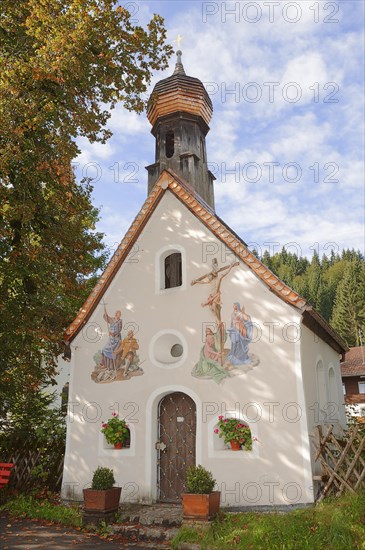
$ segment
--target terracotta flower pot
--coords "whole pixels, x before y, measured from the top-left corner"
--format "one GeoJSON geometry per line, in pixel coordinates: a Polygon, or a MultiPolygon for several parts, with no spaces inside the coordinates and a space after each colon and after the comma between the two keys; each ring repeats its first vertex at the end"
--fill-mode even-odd
{"type": "Polygon", "coordinates": [[[230,442],[231,448],[231,450],[236,451],[240,450],[241,448],[241,444],[239,442],[231,440],[230,442]]]}
{"type": "Polygon", "coordinates": [[[121,442],[117,443],[114,443],[114,449],[122,449],[123,445],[123,443],[121,442]]]}
{"type": "Polygon", "coordinates": [[[109,512],[116,511],[119,506],[120,497],[121,493],[121,487],[115,487],[106,490],[86,489],[83,490],[84,502],[84,509],[88,511],[100,511],[109,512]]]}
{"type": "Polygon", "coordinates": [[[207,521],[212,518],[218,513],[220,505],[220,491],[216,491],[209,494],[200,494],[184,493],[182,494],[183,512],[183,517],[186,519],[198,519],[207,521]]]}

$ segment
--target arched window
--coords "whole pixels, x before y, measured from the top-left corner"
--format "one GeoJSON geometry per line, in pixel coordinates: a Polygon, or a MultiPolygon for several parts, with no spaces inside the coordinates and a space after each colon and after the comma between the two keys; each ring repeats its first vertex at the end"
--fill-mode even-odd
{"type": "Polygon", "coordinates": [[[166,257],[164,261],[164,280],[165,282],[164,287],[165,289],[182,286],[182,260],[180,252],[174,252],[166,257]]]}
{"type": "Polygon", "coordinates": [[[248,421],[237,417],[233,414],[227,413],[225,417],[223,416],[218,417],[218,421],[214,425],[211,436],[213,437],[213,449],[216,451],[228,450],[233,451],[237,451],[241,450],[245,451],[252,452],[254,443],[258,439],[253,436],[248,421]]]}
{"type": "Polygon", "coordinates": [[[166,156],[167,158],[171,158],[174,154],[174,132],[170,131],[169,130],[166,134],[165,141],[165,148],[166,156]]]}
{"type": "Polygon", "coordinates": [[[316,368],[317,387],[318,403],[318,415],[316,415],[315,424],[321,424],[327,421],[327,410],[328,404],[326,379],[325,372],[323,364],[321,360],[318,360],[316,368]]]}

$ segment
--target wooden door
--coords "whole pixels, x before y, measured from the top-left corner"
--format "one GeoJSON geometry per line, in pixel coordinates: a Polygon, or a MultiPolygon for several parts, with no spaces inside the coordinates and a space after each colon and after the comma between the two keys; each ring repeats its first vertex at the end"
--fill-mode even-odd
{"type": "Polygon", "coordinates": [[[195,464],[196,420],[196,407],[194,401],[187,395],[181,392],[177,392],[166,395],[160,402],[158,409],[158,435],[159,441],[158,446],[158,470],[157,475],[159,500],[169,502],[179,502],[184,488],[184,482],[187,468],[195,464]]]}

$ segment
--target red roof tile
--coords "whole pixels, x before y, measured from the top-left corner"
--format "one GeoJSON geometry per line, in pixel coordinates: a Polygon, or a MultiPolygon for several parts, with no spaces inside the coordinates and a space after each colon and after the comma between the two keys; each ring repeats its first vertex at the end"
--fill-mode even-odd
{"type": "Polygon", "coordinates": [[[365,346],[357,346],[349,349],[346,353],[344,362],[341,363],[341,370],[342,376],[356,376],[365,375],[365,346]]]}

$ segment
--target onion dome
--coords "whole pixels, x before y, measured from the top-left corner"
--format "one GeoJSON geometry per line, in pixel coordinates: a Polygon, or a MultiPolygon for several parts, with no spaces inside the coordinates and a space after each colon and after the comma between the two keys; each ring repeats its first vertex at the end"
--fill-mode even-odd
{"type": "Polygon", "coordinates": [[[179,49],[177,52],[177,60],[174,72],[171,76],[159,81],[154,88],[147,106],[147,117],[152,126],[154,126],[158,118],[167,116],[177,112],[185,112],[196,116],[200,116],[208,126],[212,116],[213,108],[211,100],[201,81],[199,79],[186,75],[181,59],[182,53],[179,49]]]}

